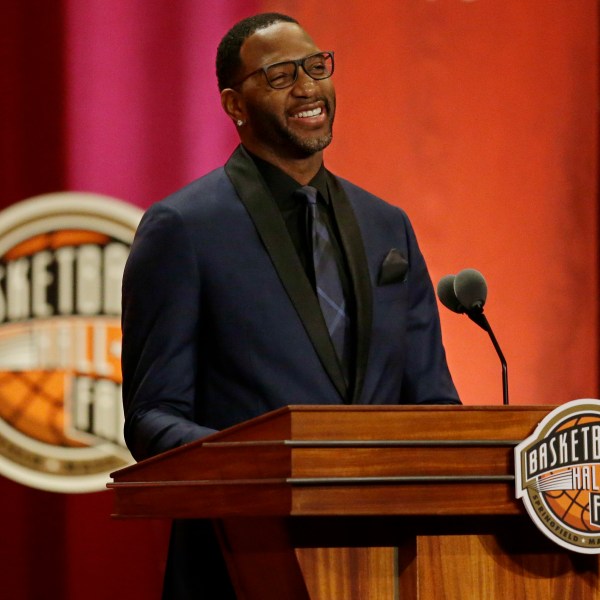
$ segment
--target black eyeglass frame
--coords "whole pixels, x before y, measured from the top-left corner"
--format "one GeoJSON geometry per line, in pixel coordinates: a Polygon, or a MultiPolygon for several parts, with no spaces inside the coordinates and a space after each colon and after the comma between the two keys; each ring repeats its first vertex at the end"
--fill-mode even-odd
{"type": "Polygon", "coordinates": [[[268,64],[253,71],[234,84],[230,86],[232,89],[238,87],[255,74],[260,72],[264,72],[265,78],[269,86],[274,89],[285,89],[292,86],[297,81],[299,68],[301,66],[305,73],[314,80],[322,80],[330,78],[333,74],[335,65],[334,58],[334,51],[319,51],[299,59],[297,59],[268,64]],[[267,73],[268,69],[286,64],[294,64],[294,76],[291,82],[282,87],[276,87],[270,81],[267,73]],[[315,77],[306,70],[305,65],[305,61],[320,55],[325,55],[327,60],[330,56],[331,62],[331,70],[325,77],[315,77]]]}

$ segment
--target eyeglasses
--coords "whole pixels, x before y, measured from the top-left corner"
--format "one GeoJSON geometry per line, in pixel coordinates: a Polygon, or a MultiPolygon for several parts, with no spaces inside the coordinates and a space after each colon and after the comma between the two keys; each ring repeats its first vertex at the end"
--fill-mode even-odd
{"type": "Polygon", "coordinates": [[[249,78],[259,72],[263,71],[269,86],[275,89],[283,89],[291,86],[296,82],[298,75],[298,68],[301,66],[307,75],[315,80],[321,80],[329,78],[333,74],[334,68],[334,51],[326,51],[312,54],[303,58],[266,65],[250,73],[230,87],[234,88],[240,85],[249,78]]]}

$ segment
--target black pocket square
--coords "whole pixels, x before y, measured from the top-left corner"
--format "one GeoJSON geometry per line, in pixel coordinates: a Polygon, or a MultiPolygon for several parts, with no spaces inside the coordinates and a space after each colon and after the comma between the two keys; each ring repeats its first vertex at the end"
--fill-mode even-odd
{"type": "Polygon", "coordinates": [[[394,248],[390,250],[382,263],[379,274],[378,281],[378,285],[385,285],[400,282],[406,279],[409,264],[407,258],[402,255],[397,249],[394,248]]]}

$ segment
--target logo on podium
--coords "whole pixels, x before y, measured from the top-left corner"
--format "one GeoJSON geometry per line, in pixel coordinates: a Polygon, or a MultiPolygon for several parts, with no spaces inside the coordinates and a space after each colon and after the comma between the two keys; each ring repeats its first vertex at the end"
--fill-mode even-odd
{"type": "Polygon", "coordinates": [[[588,554],[600,554],[600,400],[582,398],[560,406],[547,415],[532,434],[515,448],[516,497],[522,499],[529,515],[540,530],[559,545],[576,552],[588,554]]]}

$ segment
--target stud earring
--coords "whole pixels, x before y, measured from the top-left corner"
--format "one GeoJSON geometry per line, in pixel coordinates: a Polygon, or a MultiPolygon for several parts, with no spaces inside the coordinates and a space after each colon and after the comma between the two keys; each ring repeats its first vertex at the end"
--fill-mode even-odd
{"type": "Polygon", "coordinates": [[[243,126],[245,122],[243,120],[239,119],[236,121],[236,125],[239,127],[243,126]]]}

